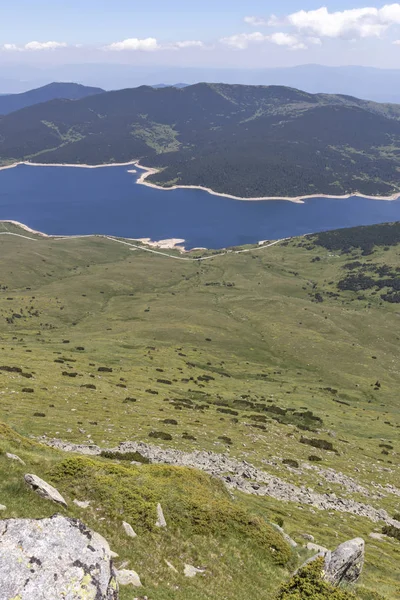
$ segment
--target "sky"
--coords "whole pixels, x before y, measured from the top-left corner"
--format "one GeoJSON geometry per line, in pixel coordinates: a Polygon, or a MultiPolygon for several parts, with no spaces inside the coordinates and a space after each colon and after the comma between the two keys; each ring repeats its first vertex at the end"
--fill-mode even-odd
{"type": "Polygon", "coordinates": [[[328,65],[361,65],[391,68],[400,68],[400,3],[359,0],[224,0],[82,0],[2,0],[0,14],[0,66],[22,64],[35,66],[89,63],[115,63],[142,66],[158,66],[247,68],[280,67],[313,63],[328,65]]]}

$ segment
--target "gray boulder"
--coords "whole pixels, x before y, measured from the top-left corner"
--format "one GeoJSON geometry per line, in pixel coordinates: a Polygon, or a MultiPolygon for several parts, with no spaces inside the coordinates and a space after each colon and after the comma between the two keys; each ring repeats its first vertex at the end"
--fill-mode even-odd
{"type": "Polygon", "coordinates": [[[156,527],[163,528],[167,527],[167,524],[164,515],[163,510],[160,503],[158,503],[157,508],[157,516],[156,527]]]}
{"type": "Polygon", "coordinates": [[[130,524],[124,521],[123,520],[122,526],[123,524],[123,528],[127,536],[133,538],[137,537],[137,535],[130,524]]]}
{"type": "Polygon", "coordinates": [[[282,536],[285,540],[292,548],[296,548],[297,547],[297,543],[284,531],[282,527],[275,523],[271,523],[271,524],[276,530],[280,532],[282,536]]]}
{"type": "Polygon", "coordinates": [[[36,492],[42,497],[53,501],[67,508],[67,503],[59,492],[52,486],[46,482],[35,475],[31,474],[26,474],[24,477],[26,483],[36,492]]]}
{"type": "Polygon", "coordinates": [[[184,573],[185,577],[192,578],[196,576],[197,574],[201,574],[205,572],[205,570],[204,569],[200,569],[188,564],[184,564],[184,573]]]}
{"type": "Polygon", "coordinates": [[[90,501],[80,501],[74,498],[73,503],[80,508],[84,508],[83,509],[89,508],[90,504],[90,501]]]}
{"type": "Polygon", "coordinates": [[[323,556],[327,555],[329,552],[329,550],[322,546],[314,543],[313,542],[309,542],[306,544],[306,548],[311,551],[317,552],[319,554],[323,556]]]}
{"type": "Polygon", "coordinates": [[[0,597],[5,599],[17,598],[21,600],[54,600],[60,598],[67,600],[118,600],[118,586],[110,555],[110,549],[105,539],[88,528],[78,520],[56,515],[51,518],[39,520],[25,519],[11,519],[0,521],[0,576],[1,588],[0,597]]]}
{"type": "Polygon", "coordinates": [[[10,453],[6,453],[6,457],[10,459],[11,460],[17,461],[23,465],[25,465],[25,462],[18,456],[14,454],[10,453]]]}
{"type": "Polygon", "coordinates": [[[325,571],[324,576],[326,580],[335,585],[343,583],[354,583],[359,579],[363,567],[365,555],[365,541],[361,538],[356,538],[342,544],[333,552],[325,557],[325,571]]]}
{"type": "Polygon", "coordinates": [[[142,587],[141,581],[139,575],[135,571],[131,570],[122,569],[117,571],[117,580],[120,585],[124,586],[131,585],[135,587],[142,587]]]}

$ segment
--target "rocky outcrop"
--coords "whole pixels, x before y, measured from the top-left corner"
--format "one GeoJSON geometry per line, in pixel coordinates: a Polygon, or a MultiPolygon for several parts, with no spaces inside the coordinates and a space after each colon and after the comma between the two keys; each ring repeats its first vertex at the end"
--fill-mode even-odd
{"type": "Polygon", "coordinates": [[[200,569],[188,564],[184,564],[184,576],[189,578],[193,578],[194,577],[198,574],[202,574],[206,571],[204,569],[200,569]]]}
{"type": "Polygon", "coordinates": [[[25,462],[18,456],[14,454],[5,452],[7,453],[5,454],[8,459],[18,462],[23,465],[25,465],[25,462]]]}
{"type": "Polygon", "coordinates": [[[131,585],[135,587],[142,587],[141,581],[139,575],[135,571],[131,570],[122,569],[122,570],[117,571],[117,580],[119,584],[124,586],[131,585]]]}
{"type": "Polygon", "coordinates": [[[282,536],[285,540],[292,548],[296,548],[297,547],[297,543],[284,531],[284,529],[277,524],[275,523],[271,523],[272,526],[278,531],[279,531],[282,536]]]}
{"type": "Polygon", "coordinates": [[[137,537],[137,535],[130,524],[124,521],[123,521],[122,525],[125,532],[127,536],[133,538],[137,537]]]}
{"type": "Polygon", "coordinates": [[[11,519],[0,521],[0,566],[1,598],[24,600],[54,600],[60,598],[71,600],[118,600],[118,587],[108,544],[104,538],[91,530],[78,520],[56,515],[51,518],[39,520],[23,519],[11,519]]]}
{"type": "Polygon", "coordinates": [[[90,504],[90,501],[80,501],[74,498],[73,503],[80,508],[86,509],[89,508],[90,504]]]}
{"type": "Polygon", "coordinates": [[[327,555],[330,551],[326,548],[313,542],[308,542],[306,545],[307,550],[311,551],[316,552],[320,555],[323,556],[327,555]]]}
{"type": "Polygon", "coordinates": [[[67,503],[60,493],[52,486],[40,478],[33,474],[26,474],[24,477],[25,481],[28,485],[28,486],[42,497],[46,499],[51,500],[67,508],[67,503]]]}
{"type": "Polygon", "coordinates": [[[167,524],[164,515],[163,510],[160,503],[158,503],[157,508],[157,519],[156,524],[155,522],[156,527],[163,528],[167,527],[167,524]]]}
{"type": "Polygon", "coordinates": [[[361,538],[356,538],[341,544],[333,553],[328,553],[325,557],[325,561],[324,578],[334,585],[338,585],[342,583],[355,583],[359,578],[361,574],[364,562],[365,554],[365,541],[361,538]]]}
{"type": "MultiPolygon", "coordinates": [[[[204,451],[184,452],[169,448],[163,448],[140,442],[124,442],[117,447],[106,451],[119,453],[138,452],[153,463],[192,467],[206,472],[224,481],[228,488],[250,494],[261,496],[269,496],[282,501],[307,505],[320,510],[337,511],[367,518],[374,522],[383,521],[388,524],[398,526],[398,522],[393,520],[385,510],[347,498],[338,497],[335,493],[318,493],[308,487],[295,485],[255,467],[246,461],[239,461],[225,455],[204,451]]],[[[56,439],[50,440],[45,439],[46,443],[51,446],[69,452],[74,452],[90,455],[99,455],[102,450],[99,446],[91,445],[76,445],[56,439]]]]}

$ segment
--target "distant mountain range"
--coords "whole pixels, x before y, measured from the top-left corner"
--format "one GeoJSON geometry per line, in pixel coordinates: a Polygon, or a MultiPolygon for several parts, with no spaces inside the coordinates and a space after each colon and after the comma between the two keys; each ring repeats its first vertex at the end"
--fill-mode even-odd
{"type": "Polygon", "coordinates": [[[169,87],[173,87],[179,89],[181,89],[185,87],[188,87],[189,84],[181,83],[172,84],[167,84],[161,83],[163,84],[157,84],[152,86],[153,88],[158,89],[169,87]]]}
{"type": "Polygon", "coordinates": [[[148,86],[92,95],[80,100],[55,99],[0,117],[0,162],[7,163],[21,159],[42,162],[88,163],[93,164],[128,161],[139,158],[144,165],[161,168],[160,172],[151,176],[150,181],[167,186],[174,184],[206,186],[217,191],[244,197],[277,196],[300,196],[319,193],[338,195],[359,191],[364,194],[387,195],[399,191],[400,145],[400,105],[379,104],[341,95],[312,94],[281,86],[247,86],[216,84],[198,84],[180,89],[172,87],[156,89],[148,86]]]}
{"type": "Polygon", "coordinates": [[[197,68],[136,66],[123,64],[80,64],[49,66],[35,69],[30,65],[4,65],[0,66],[0,93],[20,92],[44,85],[52,81],[74,81],[109,90],[114,89],[131,88],[143,85],[154,85],[160,82],[166,85],[175,85],[177,81],[192,84],[200,82],[220,82],[230,84],[261,85],[280,85],[298,88],[311,93],[338,93],[381,102],[400,102],[400,69],[382,69],[360,66],[346,66],[332,67],[313,64],[282,68],[251,69],[237,68],[197,68]]]}
{"type": "Polygon", "coordinates": [[[0,115],[4,115],[26,107],[56,99],[62,99],[77,100],[105,91],[100,88],[89,87],[74,83],[52,83],[40,88],[31,90],[24,93],[6,95],[0,96],[0,115]]]}
{"type": "Polygon", "coordinates": [[[0,118],[0,160],[4,163],[23,159],[41,162],[90,163],[125,162],[139,158],[144,165],[160,168],[160,172],[151,176],[150,181],[167,186],[175,184],[206,186],[220,192],[244,197],[297,196],[317,194],[341,195],[358,191],[370,195],[387,195],[400,191],[399,177],[400,159],[400,105],[375,103],[341,95],[313,94],[281,86],[249,86],[214,84],[198,84],[180,89],[169,87],[157,89],[147,86],[97,94],[78,100],[56,99],[29,107],[0,118]]]}

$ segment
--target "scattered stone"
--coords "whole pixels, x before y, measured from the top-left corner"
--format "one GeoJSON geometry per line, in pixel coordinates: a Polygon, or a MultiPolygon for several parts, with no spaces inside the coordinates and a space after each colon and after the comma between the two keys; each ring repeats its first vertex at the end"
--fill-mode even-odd
{"type": "Polygon", "coordinates": [[[306,548],[311,551],[315,551],[316,552],[320,555],[324,556],[328,554],[329,552],[330,551],[326,548],[317,544],[310,542],[306,544],[306,548]]]}
{"type": "Polygon", "coordinates": [[[67,503],[59,492],[52,486],[33,474],[26,474],[24,477],[26,483],[36,492],[42,497],[46,499],[51,500],[62,505],[62,506],[67,507],[67,503]]]}
{"type": "Polygon", "coordinates": [[[123,522],[122,524],[126,534],[129,535],[127,536],[133,538],[137,537],[137,535],[130,524],[124,521],[123,522]]]}
{"type": "Polygon", "coordinates": [[[174,572],[178,574],[179,573],[178,571],[168,560],[164,559],[165,562],[168,567],[174,572]]]}
{"type": "Polygon", "coordinates": [[[192,578],[196,576],[196,575],[200,573],[204,573],[206,571],[203,569],[199,569],[191,565],[185,564],[184,567],[184,573],[185,577],[192,578]]]}
{"type": "Polygon", "coordinates": [[[35,520],[31,519],[9,519],[0,522],[0,567],[1,597],[28,600],[64,598],[67,590],[68,600],[74,600],[102,598],[104,600],[118,600],[118,587],[108,544],[103,538],[88,528],[78,520],[57,515],[48,519],[35,520]]]}
{"type": "MultiPolygon", "coordinates": [[[[297,486],[252,465],[246,461],[239,461],[226,455],[203,451],[184,452],[170,448],[163,448],[141,442],[128,441],[121,444],[116,448],[106,450],[110,453],[119,453],[138,452],[153,464],[164,464],[189,467],[201,470],[223,481],[229,490],[236,490],[249,494],[260,496],[268,496],[284,502],[292,502],[308,506],[314,509],[347,513],[366,518],[375,523],[382,521],[390,525],[396,524],[394,520],[385,509],[381,509],[346,497],[339,497],[334,493],[318,493],[303,486],[297,486]]],[[[87,455],[99,455],[103,451],[99,446],[77,445],[57,439],[45,440],[48,445],[65,451],[79,453],[87,455]]],[[[349,488],[351,482],[347,481],[349,488]]],[[[339,477],[342,482],[344,477],[339,477]]]]}
{"type": "Polygon", "coordinates": [[[90,505],[90,501],[80,501],[76,499],[74,499],[73,502],[75,505],[81,508],[85,509],[89,507],[90,505]]]}
{"type": "Polygon", "coordinates": [[[5,511],[7,508],[5,505],[0,504],[0,511],[5,511]]]}
{"type": "Polygon", "coordinates": [[[314,542],[315,540],[314,536],[310,534],[304,533],[299,535],[302,537],[302,538],[311,542],[314,542]]]}
{"type": "Polygon", "coordinates": [[[325,555],[325,565],[324,576],[326,580],[335,585],[343,583],[355,583],[360,577],[364,562],[365,554],[365,541],[361,538],[356,538],[342,544],[330,555],[325,555]]]}
{"type": "Polygon", "coordinates": [[[111,550],[110,549],[110,554],[111,558],[118,558],[119,556],[119,555],[111,550]]]}
{"type": "Polygon", "coordinates": [[[156,527],[163,528],[167,527],[167,524],[164,515],[163,510],[160,503],[158,503],[157,508],[157,516],[156,527]]]}
{"type": "Polygon", "coordinates": [[[369,537],[376,540],[380,540],[385,539],[386,536],[384,534],[375,532],[371,532],[369,535],[369,537]]]}
{"type": "Polygon", "coordinates": [[[119,584],[123,586],[130,585],[137,587],[141,587],[142,585],[139,576],[135,571],[131,570],[122,569],[122,570],[117,571],[117,580],[119,584]]]}
{"type": "Polygon", "coordinates": [[[6,453],[6,457],[12,460],[19,462],[23,465],[25,465],[25,462],[18,456],[14,454],[10,453],[6,453]]]}
{"type": "Polygon", "coordinates": [[[297,547],[297,543],[284,531],[282,527],[275,523],[271,523],[272,526],[278,531],[279,531],[285,540],[292,548],[296,548],[297,547]]]}

